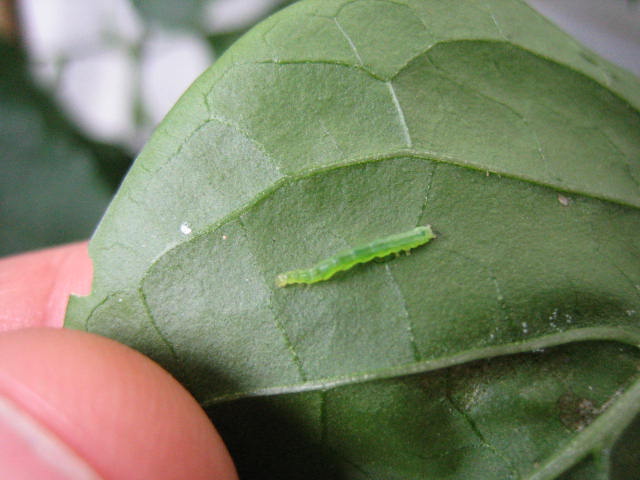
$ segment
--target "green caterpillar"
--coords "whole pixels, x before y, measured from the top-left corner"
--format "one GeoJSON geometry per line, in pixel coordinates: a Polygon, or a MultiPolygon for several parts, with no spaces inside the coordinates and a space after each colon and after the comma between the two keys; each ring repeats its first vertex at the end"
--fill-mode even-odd
{"type": "Polygon", "coordinates": [[[311,284],[327,280],[339,272],[347,270],[358,264],[368,262],[376,258],[380,258],[403,251],[408,253],[412,249],[425,244],[435,237],[430,225],[417,227],[407,232],[393,235],[376,240],[370,243],[347,250],[342,251],[333,256],[321,261],[312,267],[307,269],[293,270],[277,275],[275,282],[278,287],[282,287],[296,283],[311,284]]]}

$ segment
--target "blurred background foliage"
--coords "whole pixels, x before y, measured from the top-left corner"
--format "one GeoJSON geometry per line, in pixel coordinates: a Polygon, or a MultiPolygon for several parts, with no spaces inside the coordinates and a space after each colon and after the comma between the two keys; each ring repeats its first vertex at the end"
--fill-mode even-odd
{"type": "Polygon", "coordinates": [[[156,124],[192,81],[248,29],[264,17],[293,2],[284,0],[209,1],[199,0],[95,0],[91,2],[64,0],[35,0],[7,1],[0,2],[0,256],[86,238],[90,236],[136,154],[156,124]]]}
{"type": "MultiPolygon", "coordinates": [[[[0,0],[0,256],[87,238],[93,231],[127,169],[153,129],[192,81],[246,31],[263,18],[290,4],[294,0],[91,0],[0,0]]],[[[530,4],[603,55],[640,75],[640,7],[632,0],[530,0],[530,4]]]]}

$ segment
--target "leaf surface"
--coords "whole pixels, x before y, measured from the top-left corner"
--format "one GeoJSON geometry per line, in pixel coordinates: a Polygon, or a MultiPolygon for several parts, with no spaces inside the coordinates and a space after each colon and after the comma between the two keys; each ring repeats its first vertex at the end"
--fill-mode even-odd
{"type": "MultiPolygon", "coordinates": [[[[342,460],[321,454],[313,478],[495,478],[494,466],[500,478],[552,478],[573,468],[605,470],[588,459],[609,448],[640,407],[640,386],[636,382],[640,336],[640,84],[629,74],[596,57],[518,1],[459,2],[358,0],[301,2],[260,24],[246,35],[191,87],[153,136],[129,174],[90,245],[96,271],[92,296],[71,301],[66,324],[119,339],[152,356],[177,376],[212,413],[238,452],[250,450],[230,419],[254,401],[291,426],[290,435],[302,429],[300,460],[321,445],[344,454],[342,460]],[[362,265],[311,287],[275,288],[274,277],[283,271],[306,267],[341,250],[429,223],[439,238],[403,257],[362,265]],[[540,360],[553,365],[559,355],[570,366],[547,384],[544,367],[517,356],[496,360],[501,367],[479,380],[465,367],[445,367],[557,346],[559,352],[540,360]],[[479,381],[498,417],[486,418],[462,397],[479,381]],[[439,416],[455,427],[435,436],[426,433],[439,416]],[[526,432],[518,441],[490,440],[515,428],[526,432]],[[540,398],[538,411],[521,398],[524,387],[540,398]],[[438,376],[435,391],[425,394],[424,381],[438,376]],[[597,401],[582,393],[589,386],[599,390],[597,401]],[[594,368],[607,363],[606,375],[594,368]]],[[[279,470],[278,478],[301,478],[282,471],[282,460],[238,456],[241,471],[279,470]]],[[[248,429],[270,429],[269,418],[262,423],[249,415],[248,429]]]]}

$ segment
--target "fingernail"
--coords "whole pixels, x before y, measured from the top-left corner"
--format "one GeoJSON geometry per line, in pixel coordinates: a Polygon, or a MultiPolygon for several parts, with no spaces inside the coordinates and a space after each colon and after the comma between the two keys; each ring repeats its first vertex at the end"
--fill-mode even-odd
{"type": "Polygon", "coordinates": [[[0,470],[3,478],[15,480],[30,480],[34,479],[51,480],[98,480],[102,479],[92,469],[55,435],[7,399],[0,395],[0,470]]]}

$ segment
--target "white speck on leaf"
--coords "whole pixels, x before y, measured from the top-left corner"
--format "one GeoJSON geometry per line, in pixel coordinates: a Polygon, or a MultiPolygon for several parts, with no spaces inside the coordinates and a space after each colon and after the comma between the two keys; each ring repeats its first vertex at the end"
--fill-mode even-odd
{"type": "Polygon", "coordinates": [[[185,235],[188,235],[192,233],[192,229],[191,228],[187,222],[183,222],[180,226],[180,232],[185,235]]]}
{"type": "Polygon", "coordinates": [[[563,206],[569,206],[569,205],[571,202],[570,198],[567,197],[561,194],[558,194],[557,201],[563,206]]]}

